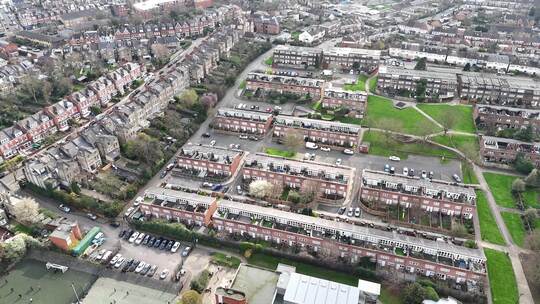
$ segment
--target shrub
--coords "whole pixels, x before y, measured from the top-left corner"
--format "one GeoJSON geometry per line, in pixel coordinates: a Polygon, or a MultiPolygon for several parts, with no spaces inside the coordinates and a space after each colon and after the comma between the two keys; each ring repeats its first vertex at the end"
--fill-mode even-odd
{"type": "Polygon", "coordinates": [[[209,271],[205,269],[191,282],[191,289],[192,289],[200,293],[204,292],[210,279],[210,275],[209,271]]]}

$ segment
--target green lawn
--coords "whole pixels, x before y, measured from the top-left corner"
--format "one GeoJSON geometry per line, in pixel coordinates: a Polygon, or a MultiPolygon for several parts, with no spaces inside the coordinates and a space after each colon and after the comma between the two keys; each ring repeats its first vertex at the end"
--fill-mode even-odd
{"type": "Polygon", "coordinates": [[[265,64],[271,66],[273,63],[273,57],[271,57],[267,58],[264,62],[265,64]]]}
{"type": "Polygon", "coordinates": [[[295,40],[299,40],[299,35],[302,33],[298,31],[293,32],[291,34],[291,38],[295,40]]]}
{"type": "Polygon", "coordinates": [[[489,207],[485,194],[481,191],[476,191],[477,197],[477,211],[479,219],[482,240],[484,240],[494,244],[505,245],[505,242],[499,230],[494,217],[489,207]]]}
{"type": "Polygon", "coordinates": [[[526,232],[520,215],[516,213],[506,212],[501,212],[501,215],[504,221],[509,232],[510,233],[515,244],[522,247],[523,245],[526,234],[526,232]]]}
{"type": "Polygon", "coordinates": [[[477,184],[479,183],[477,178],[472,167],[468,162],[462,160],[461,167],[463,179],[463,183],[468,184],[477,184]]]}
{"type": "Polygon", "coordinates": [[[505,253],[486,248],[484,250],[487,260],[487,266],[489,277],[492,296],[494,304],[513,304],[519,302],[518,291],[515,276],[510,259],[505,253]]]}
{"type": "Polygon", "coordinates": [[[416,154],[428,156],[451,158],[456,158],[456,155],[452,152],[446,149],[423,143],[402,143],[386,135],[384,132],[371,130],[364,133],[363,142],[370,142],[369,154],[388,156],[395,155],[404,159],[408,157],[409,154],[416,154]]]}
{"type": "Polygon", "coordinates": [[[540,189],[538,189],[528,188],[523,194],[523,198],[525,202],[526,207],[536,208],[540,208],[540,189]]]}
{"type": "Polygon", "coordinates": [[[360,118],[350,117],[346,117],[344,116],[339,119],[340,122],[345,123],[360,125],[361,125],[362,121],[362,119],[360,118]]]}
{"type": "Polygon", "coordinates": [[[365,91],[366,80],[368,79],[368,76],[362,74],[358,76],[357,81],[353,84],[346,84],[344,85],[344,89],[348,91],[365,91]]]}
{"type": "Polygon", "coordinates": [[[470,159],[475,160],[479,160],[479,147],[478,138],[475,136],[460,135],[450,134],[445,135],[440,135],[430,138],[435,142],[454,148],[462,152],[470,159]]]}
{"type": "Polygon", "coordinates": [[[514,176],[506,175],[488,172],[486,172],[483,174],[495,199],[497,204],[504,207],[513,208],[515,207],[515,202],[513,196],[511,192],[511,188],[512,182],[518,177],[514,176]]]}
{"type": "Polygon", "coordinates": [[[240,259],[234,256],[227,255],[219,252],[217,252],[212,254],[211,258],[212,262],[218,265],[225,266],[231,268],[237,269],[242,261],[240,259]]]}
{"type": "Polygon", "coordinates": [[[275,148],[266,148],[265,151],[267,154],[277,156],[288,158],[293,158],[296,154],[296,152],[294,151],[282,150],[275,148]]]}
{"type": "Polygon", "coordinates": [[[368,98],[368,105],[365,122],[372,127],[384,129],[388,128],[388,124],[392,124],[392,127],[397,131],[409,134],[419,135],[423,135],[435,133],[441,131],[440,128],[430,121],[414,108],[406,108],[401,110],[394,107],[392,101],[386,98],[374,95],[370,95],[368,98]]]}
{"type": "Polygon", "coordinates": [[[372,78],[369,81],[369,90],[371,93],[375,93],[377,85],[378,80],[378,76],[376,76],[372,78]]]}
{"type": "Polygon", "coordinates": [[[473,120],[473,107],[469,106],[459,105],[437,104],[418,104],[418,108],[433,118],[440,123],[444,121],[445,117],[452,117],[451,126],[450,128],[453,130],[471,133],[475,133],[476,129],[473,120]]]}

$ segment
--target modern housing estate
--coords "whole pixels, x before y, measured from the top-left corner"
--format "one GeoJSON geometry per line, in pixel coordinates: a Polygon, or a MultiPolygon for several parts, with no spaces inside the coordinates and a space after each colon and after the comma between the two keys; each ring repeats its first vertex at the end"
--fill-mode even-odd
{"type": "Polygon", "coordinates": [[[411,177],[398,174],[392,174],[384,172],[365,169],[362,173],[362,182],[360,190],[360,197],[363,202],[374,204],[373,209],[384,209],[388,206],[399,206],[406,209],[413,208],[424,210],[426,212],[439,212],[446,215],[459,216],[469,219],[475,214],[476,196],[474,188],[459,184],[438,180],[428,180],[417,177],[411,177]]]}
{"type": "Polygon", "coordinates": [[[321,103],[323,108],[331,109],[344,108],[349,110],[353,112],[356,117],[362,118],[367,109],[367,93],[360,91],[349,91],[336,87],[327,87],[324,91],[324,95],[321,103]]]}
{"type": "Polygon", "coordinates": [[[325,84],[324,80],[319,79],[296,77],[277,75],[266,74],[262,73],[252,72],[248,74],[246,81],[246,90],[256,91],[258,90],[281,93],[289,93],[301,95],[309,94],[312,98],[316,99],[321,96],[325,84]]]}
{"type": "Polygon", "coordinates": [[[146,196],[155,200],[141,202],[141,208],[145,215],[165,219],[201,225],[210,225],[225,236],[232,234],[254,238],[259,238],[270,242],[292,246],[327,256],[339,257],[355,263],[365,256],[369,257],[381,268],[399,272],[436,278],[442,280],[452,280],[458,283],[475,285],[486,283],[486,258],[481,250],[464,247],[441,241],[433,241],[405,235],[392,231],[387,231],[283,211],[277,209],[203,196],[167,189],[148,189],[146,196]]]}
{"type": "Polygon", "coordinates": [[[511,139],[487,136],[480,136],[480,154],[486,164],[494,163],[505,164],[512,164],[515,160],[519,153],[526,159],[532,162],[536,167],[540,168],[540,143],[532,143],[511,139]]]}
{"type": "Polygon", "coordinates": [[[339,149],[355,149],[359,144],[360,139],[361,127],[357,125],[306,118],[284,115],[277,115],[273,121],[273,137],[279,139],[293,132],[300,132],[305,141],[313,142],[325,146],[330,146],[339,149]]]}
{"type": "Polygon", "coordinates": [[[312,187],[320,200],[326,200],[330,202],[343,199],[347,196],[349,191],[352,187],[354,173],[354,169],[347,167],[331,165],[323,163],[303,161],[271,156],[264,154],[251,154],[246,157],[242,172],[244,185],[248,186],[252,181],[259,180],[265,180],[286,187],[294,189],[301,189],[304,187],[312,187]]]}
{"type": "Polygon", "coordinates": [[[498,129],[516,129],[525,128],[530,126],[533,130],[533,132],[540,132],[540,110],[508,107],[493,105],[476,104],[473,114],[476,124],[482,128],[490,128],[495,127],[498,129]]]}
{"type": "Polygon", "coordinates": [[[180,150],[176,160],[176,165],[173,171],[173,175],[188,175],[192,177],[196,177],[202,179],[215,179],[219,180],[229,177],[235,173],[239,167],[243,155],[243,151],[211,146],[197,145],[190,145],[188,144],[183,146],[180,150]]]}
{"type": "Polygon", "coordinates": [[[268,113],[256,112],[230,108],[219,108],[216,113],[211,125],[214,130],[226,132],[241,133],[259,135],[264,135],[270,130],[272,122],[273,115],[268,113]]]}

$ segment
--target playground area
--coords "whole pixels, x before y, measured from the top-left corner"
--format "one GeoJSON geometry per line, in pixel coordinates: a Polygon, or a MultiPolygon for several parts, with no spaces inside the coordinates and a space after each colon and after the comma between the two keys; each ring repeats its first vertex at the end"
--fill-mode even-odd
{"type": "Polygon", "coordinates": [[[61,270],[46,269],[46,263],[40,261],[29,259],[25,259],[17,264],[8,274],[0,277],[0,303],[11,304],[24,304],[28,303],[45,304],[65,304],[76,302],[76,298],[75,291],[81,299],[97,278],[94,275],[72,269],[68,269],[64,274],[61,270]]]}

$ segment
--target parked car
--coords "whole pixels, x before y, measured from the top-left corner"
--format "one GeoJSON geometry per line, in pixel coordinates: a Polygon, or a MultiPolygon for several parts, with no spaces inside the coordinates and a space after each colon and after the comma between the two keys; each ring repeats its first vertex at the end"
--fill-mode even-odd
{"type": "Polygon", "coordinates": [[[345,213],[346,211],[346,207],[340,207],[337,213],[339,214],[337,215],[341,215],[345,213]]]}
{"type": "Polygon", "coordinates": [[[101,259],[106,252],[106,251],[107,250],[103,249],[99,251],[95,258],[97,260],[101,260],[101,259]]]}
{"type": "Polygon", "coordinates": [[[136,240],[135,239],[135,243],[136,245],[140,245],[142,242],[145,236],[146,236],[145,233],[140,233],[136,240]]]}
{"type": "Polygon", "coordinates": [[[182,255],[183,257],[187,257],[191,251],[191,247],[187,246],[189,247],[187,247],[183,250],[182,255]]]}
{"type": "Polygon", "coordinates": [[[244,194],[243,193],[243,192],[242,188],[239,184],[236,189],[237,189],[237,193],[240,195],[244,194]]]}
{"type": "Polygon", "coordinates": [[[136,267],[135,272],[136,273],[140,273],[142,270],[146,265],[146,263],[144,262],[140,262],[138,266],[136,267]]]}
{"type": "Polygon", "coordinates": [[[101,259],[101,263],[106,263],[109,259],[110,257],[111,259],[112,251],[108,250],[110,251],[106,251],[104,255],[103,255],[101,259]]]}
{"type": "Polygon", "coordinates": [[[143,239],[141,243],[141,245],[145,245],[147,244],[149,239],[150,239],[150,235],[146,235],[143,239]]]}
{"type": "Polygon", "coordinates": [[[210,146],[215,146],[216,142],[216,140],[211,140],[210,142],[210,146]]]}
{"type": "Polygon", "coordinates": [[[355,217],[360,217],[361,214],[360,209],[359,207],[356,207],[355,212],[355,217]]]}
{"type": "Polygon", "coordinates": [[[125,240],[129,240],[129,239],[134,232],[132,229],[130,229],[124,234],[123,239],[125,240]]]}
{"type": "Polygon", "coordinates": [[[257,141],[260,139],[258,137],[254,136],[249,136],[248,139],[253,141],[257,141]]]}
{"type": "Polygon", "coordinates": [[[167,173],[167,171],[165,170],[160,173],[160,178],[162,179],[166,177],[167,173]]]}
{"type": "Polygon", "coordinates": [[[171,252],[176,253],[178,250],[181,244],[180,242],[175,242],[172,247],[171,250],[171,252]]]}
{"type": "Polygon", "coordinates": [[[160,250],[164,250],[167,246],[168,242],[167,240],[163,240],[161,243],[161,245],[159,247],[160,250]]]}
{"type": "Polygon", "coordinates": [[[415,175],[415,171],[412,167],[409,171],[409,176],[412,177],[415,175]]]}
{"type": "Polygon", "coordinates": [[[170,251],[171,251],[173,246],[174,246],[174,242],[175,241],[171,240],[167,243],[166,249],[170,251]]]}
{"type": "Polygon", "coordinates": [[[202,134],[202,137],[207,138],[209,138],[211,136],[210,133],[206,132],[202,134]]]}
{"type": "Polygon", "coordinates": [[[354,214],[354,209],[351,207],[350,207],[347,213],[348,218],[349,217],[352,217],[354,214]]]}
{"type": "Polygon", "coordinates": [[[134,260],[132,264],[130,266],[128,270],[130,272],[131,272],[135,271],[138,266],[141,262],[137,260],[134,260]]]}
{"type": "Polygon", "coordinates": [[[162,238],[158,238],[154,243],[153,247],[155,248],[159,248],[163,240],[162,238]]]}
{"type": "Polygon", "coordinates": [[[127,230],[121,230],[118,235],[119,238],[123,238],[124,236],[127,232],[127,230]]]}
{"type": "Polygon", "coordinates": [[[456,182],[461,183],[462,180],[461,179],[457,174],[453,174],[452,177],[456,182]]]}
{"type": "Polygon", "coordinates": [[[343,150],[343,153],[349,155],[353,155],[354,153],[354,151],[350,149],[347,149],[343,150]]]}
{"type": "Polygon", "coordinates": [[[390,171],[390,166],[387,164],[385,164],[384,167],[384,172],[385,172],[389,173],[390,171]]]}
{"type": "Polygon", "coordinates": [[[239,149],[240,147],[240,145],[238,144],[230,144],[229,147],[231,149],[239,149]]]}
{"type": "Polygon", "coordinates": [[[61,204],[57,207],[64,212],[68,213],[72,210],[70,208],[62,204],[61,204]]]}
{"type": "Polygon", "coordinates": [[[223,187],[223,185],[221,184],[217,184],[215,185],[210,189],[213,191],[220,191],[223,187]]]}
{"type": "Polygon", "coordinates": [[[156,273],[157,269],[157,265],[152,265],[150,269],[147,274],[148,277],[151,277],[156,273]]]}
{"type": "Polygon", "coordinates": [[[124,257],[120,257],[116,262],[114,265],[115,268],[120,268],[124,262],[125,260],[125,258],[124,257]]]}
{"type": "Polygon", "coordinates": [[[409,171],[407,167],[404,167],[403,170],[403,175],[406,176],[408,175],[409,171]]]}
{"type": "Polygon", "coordinates": [[[316,150],[320,147],[318,145],[312,142],[306,142],[305,144],[305,148],[315,150],[316,150]]]}
{"type": "Polygon", "coordinates": [[[86,215],[89,219],[94,220],[98,219],[97,218],[97,216],[91,213],[87,213],[86,215]]]}
{"type": "Polygon", "coordinates": [[[153,236],[150,236],[150,237],[147,244],[145,244],[149,247],[153,247],[154,243],[156,240],[157,239],[153,236]]]}
{"type": "Polygon", "coordinates": [[[241,139],[243,139],[247,140],[248,138],[248,136],[243,134],[241,135],[239,135],[240,140],[241,139]]]}
{"type": "Polygon", "coordinates": [[[144,276],[145,275],[146,275],[152,266],[152,264],[151,266],[148,262],[141,271],[140,274],[144,276]]]}
{"type": "Polygon", "coordinates": [[[342,163],[342,159],[338,158],[335,163],[337,165],[341,165],[342,163]]]}
{"type": "Polygon", "coordinates": [[[116,221],[112,221],[114,222],[110,222],[109,225],[114,228],[118,228],[120,225],[120,223],[116,221]]]}
{"type": "Polygon", "coordinates": [[[396,156],[391,156],[390,155],[389,160],[394,161],[400,161],[400,158],[396,156]]]}
{"type": "Polygon", "coordinates": [[[169,270],[168,269],[164,269],[160,274],[160,276],[159,276],[161,280],[162,280],[166,279],[169,273],[169,270]]]}
{"type": "Polygon", "coordinates": [[[140,196],[136,198],[133,205],[136,206],[137,206],[144,201],[144,198],[141,196],[140,196]]]}
{"type": "Polygon", "coordinates": [[[135,261],[131,258],[128,260],[127,260],[121,270],[123,272],[127,272],[133,263],[135,261]]]}
{"type": "Polygon", "coordinates": [[[427,172],[424,170],[422,170],[421,174],[421,178],[426,179],[427,179],[427,172]]]}
{"type": "Polygon", "coordinates": [[[321,147],[320,150],[325,152],[329,152],[332,150],[328,147],[321,147]]]}
{"type": "Polygon", "coordinates": [[[214,184],[207,182],[203,182],[202,185],[202,187],[207,188],[211,188],[215,185],[214,184]]]}
{"type": "Polygon", "coordinates": [[[390,171],[389,171],[391,174],[395,174],[395,167],[391,166],[393,167],[390,167],[390,171]]]}
{"type": "Polygon", "coordinates": [[[135,208],[133,207],[129,207],[125,213],[124,215],[127,217],[132,213],[135,208]]]}
{"type": "Polygon", "coordinates": [[[122,257],[122,255],[118,253],[111,259],[110,264],[112,265],[117,264],[115,263],[119,260],[118,259],[122,257]]]}
{"type": "Polygon", "coordinates": [[[130,237],[128,241],[131,243],[135,242],[139,235],[139,232],[135,231],[130,237]]]}
{"type": "Polygon", "coordinates": [[[429,179],[433,179],[434,174],[433,171],[430,171],[428,174],[429,179]]]}

